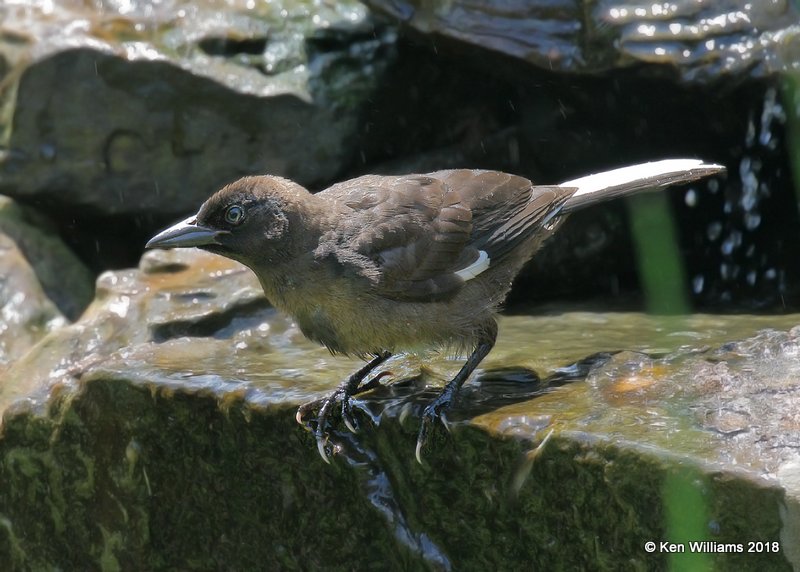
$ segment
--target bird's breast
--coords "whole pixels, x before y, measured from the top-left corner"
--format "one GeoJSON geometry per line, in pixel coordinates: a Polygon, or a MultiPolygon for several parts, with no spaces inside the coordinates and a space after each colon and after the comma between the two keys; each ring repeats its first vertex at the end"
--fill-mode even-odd
{"type": "Polygon", "coordinates": [[[388,351],[412,351],[433,346],[468,347],[485,324],[491,320],[496,303],[481,287],[478,280],[471,280],[454,298],[438,302],[421,302],[387,299],[375,292],[366,281],[358,281],[347,275],[335,276],[327,272],[322,276],[310,275],[303,281],[261,281],[267,296],[278,309],[290,315],[306,337],[324,345],[334,352],[355,355],[365,355],[388,351]]]}

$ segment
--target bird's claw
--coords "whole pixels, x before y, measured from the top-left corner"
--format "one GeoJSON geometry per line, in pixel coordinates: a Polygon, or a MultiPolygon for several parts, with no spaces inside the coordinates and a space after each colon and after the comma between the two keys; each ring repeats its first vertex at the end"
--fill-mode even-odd
{"type": "Polygon", "coordinates": [[[313,430],[317,445],[317,449],[320,455],[326,463],[330,463],[330,458],[326,447],[328,439],[330,422],[330,415],[337,403],[341,401],[341,414],[344,425],[353,433],[358,433],[358,426],[352,413],[351,397],[343,388],[339,388],[326,398],[305,404],[299,407],[296,416],[296,421],[305,427],[310,428],[305,419],[311,411],[318,410],[316,418],[316,426],[313,430]]]}
{"type": "Polygon", "coordinates": [[[421,417],[421,424],[418,435],[415,451],[415,456],[418,463],[422,465],[422,458],[421,456],[422,450],[426,443],[430,432],[436,422],[440,422],[445,429],[449,430],[445,413],[450,406],[452,400],[450,396],[443,394],[426,407],[421,417]]]}
{"type": "Polygon", "coordinates": [[[344,424],[351,432],[355,433],[357,429],[352,415],[350,401],[350,396],[344,389],[339,388],[328,397],[322,400],[317,419],[316,427],[314,432],[318,451],[325,462],[330,464],[330,458],[327,452],[326,445],[328,438],[328,430],[330,413],[338,401],[341,401],[341,413],[344,424]]]}
{"type": "Polygon", "coordinates": [[[327,452],[326,447],[327,435],[324,435],[318,432],[315,433],[317,448],[318,452],[325,463],[330,464],[331,462],[327,452]]]}
{"type": "Polygon", "coordinates": [[[424,425],[420,429],[415,449],[415,457],[418,463],[422,466],[421,452],[427,437],[427,432],[424,425]]]}
{"type": "Polygon", "coordinates": [[[357,433],[358,431],[351,409],[350,396],[348,395],[343,395],[342,398],[341,409],[341,413],[342,419],[345,425],[351,433],[357,433]]]}
{"type": "Polygon", "coordinates": [[[296,415],[296,421],[309,430],[313,430],[319,454],[326,463],[330,463],[330,457],[327,450],[329,420],[330,414],[337,402],[341,402],[341,416],[344,424],[351,433],[358,433],[358,425],[352,411],[351,396],[355,395],[382,385],[379,380],[386,375],[391,375],[391,372],[382,372],[353,392],[347,384],[343,384],[327,397],[299,406],[296,415]],[[316,427],[306,421],[307,416],[314,410],[318,411],[316,418],[316,427]]]}
{"type": "Polygon", "coordinates": [[[314,401],[301,405],[297,410],[295,418],[296,422],[307,430],[311,430],[305,421],[306,415],[311,411],[316,408],[320,401],[314,401]]]}

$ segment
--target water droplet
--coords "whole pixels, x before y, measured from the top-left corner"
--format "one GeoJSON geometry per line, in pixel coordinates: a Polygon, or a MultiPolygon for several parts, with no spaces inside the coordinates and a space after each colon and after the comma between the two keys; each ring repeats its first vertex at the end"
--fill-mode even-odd
{"type": "Polygon", "coordinates": [[[751,117],[748,123],[745,141],[746,147],[750,148],[753,146],[755,139],[755,125],[751,117]]]}
{"type": "Polygon", "coordinates": [[[746,229],[751,231],[756,229],[760,225],[761,217],[760,213],[753,213],[747,212],[744,217],[744,221],[746,229]]]}
{"type": "Polygon", "coordinates": [[[724,281],[732,280],[736,279],[740,273],[740,267],[731,263],[723,262],[720,266],[720,276],[724,281]]]}
{"type": "Polygon", "coordinates": [[[746,211],[752,211],[758,202],[757,197],[754,193],[750,192],[746,192],[741,199],[741,207],[746,211]]]}
{"type": "Polygon", "coordinates": [[[718,221],[713,221],[708,225],[706,233],[709,240],[712,241],[716,241],[720,236],[722,232],[722,223],[718,221]]]}
{"type": "Polygon", "coordinates": [[[737,231],[732,231],[725,239],[722,243],[720,249],[722,253],[726,256],[732,254],[733,251],[741,245],[741,233],[737,231]]]}

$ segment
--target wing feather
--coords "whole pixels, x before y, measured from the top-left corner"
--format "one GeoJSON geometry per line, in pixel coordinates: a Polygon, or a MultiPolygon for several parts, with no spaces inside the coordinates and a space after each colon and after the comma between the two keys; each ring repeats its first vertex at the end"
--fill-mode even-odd
{"type": "Polygon", "coordinates": [[[392,177],[369,175],[338,184],[320,193],[344,209],[335,229],[323,237],[316,254],[320,258],[332,258],[368,280],[379,295],[393,299],[422,301],[443,300],[455,295],[467,280],[476,277],[530,235],[553,208],[558,208],[575,190],[548,186],[541,191],[524,178],[492,171],[450,170],[427,174],[392,177]]]}

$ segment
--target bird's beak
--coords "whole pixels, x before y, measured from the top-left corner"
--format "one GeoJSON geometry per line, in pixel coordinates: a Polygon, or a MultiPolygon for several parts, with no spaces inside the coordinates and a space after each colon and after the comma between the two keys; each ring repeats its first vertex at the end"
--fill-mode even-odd
{"type": "Polygon", "coordinates": [[[226,234],[226,231],[220,231],[199,225],[194,215],[159,233],[147,242],[146,248],[174,248],[204,246],[209,245],[220,244],[218,239],[221,234],[226,234]]]}

